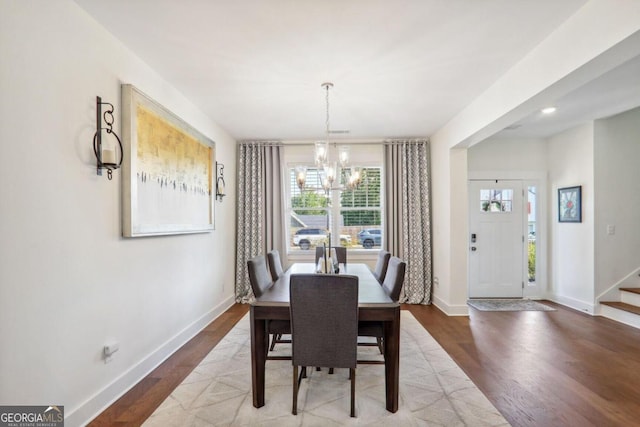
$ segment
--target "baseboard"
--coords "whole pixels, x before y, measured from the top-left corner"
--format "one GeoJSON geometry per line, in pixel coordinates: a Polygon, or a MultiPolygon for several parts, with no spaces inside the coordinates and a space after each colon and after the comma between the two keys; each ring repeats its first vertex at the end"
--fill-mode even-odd
{"type": "Polygon", "coordinates": [[[176,351],[208,325],[216,318],[233,305],[235,301],[234,296],[230,296],[166,342],[150,354],[139,363],[133,366],[110,384],[83,403],[77,408],[69,412],[65,419],[65,426],[84,426],[93,419],[124,394],[176,351]]]}
{"type": "Polygon", "coordinates": [[[595,315],[595,306],[593,303],[589,303],[571,298],[552,294],[550,294],[547,299],[557,303],[579,311],[584,312],[591,315],[595,315]]]}
{"type": "Polygon", "coordinates": [[[467,304],[461,305],[450,305],[445,302],[441,299],[436,296],[432,296],[432,304],[434,305],[448,316],[469,316],[469,310],[467,304]]]}

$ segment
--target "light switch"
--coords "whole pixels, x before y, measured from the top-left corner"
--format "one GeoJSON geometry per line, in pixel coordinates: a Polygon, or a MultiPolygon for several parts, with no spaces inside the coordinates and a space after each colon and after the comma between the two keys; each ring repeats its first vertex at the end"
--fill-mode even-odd
{"type": "Polygon", "coordinates": [[[607,235],[614,235],[615,233],[615,225],[607,225],[606,231],[607,229],[607,235]]]}

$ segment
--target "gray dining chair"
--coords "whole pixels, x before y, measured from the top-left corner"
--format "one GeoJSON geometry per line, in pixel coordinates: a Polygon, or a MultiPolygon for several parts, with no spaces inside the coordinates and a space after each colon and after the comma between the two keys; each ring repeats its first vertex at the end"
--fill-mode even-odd
{"type": "Polygon", "coordinates": [[[390,252],[384,250],[380,250],[378,256],[376,264],[373,273],[377,280],[382,284],[385,278],[388,266],[389,261],[391,256],[390,252]]]}
{"type": "MultiPolygon", "coordinates": [[[[271,277],[274,282],[284,274],[284,272],[278,251],[275,249],[267,253],[267,260],[271,277]]],[[[273,351],[276,344],[279,343],[290,343],[291,341],[287,339],[283,339],[283,334],[273,334],[270,347],[270,351],[273,351]]]]}
{"type": "MultiPolygon", "coordinates": [[[[347,247],[338,246],[336,247],[331,247],[335,250],[338,263],[343,264],[347,264],[347,247]]],[[[324,257],[324,246],[317,246],[316,248],[315,263],[317,264],[319,259],[324,257]]]]}
{"type": "MultiPolygon", "coordinates": [[[[398,302],[403,286],[406,268],[406,263],[397,257],[391,257],[389,261],[387,271],[382,286],[385,291],[392,301],[398,302]]],[[[381,354],[384,354],[384,326],[383,322],[375,321],[360,321],[358,324],[358,337],[375,337],[376,343],[360,343],[361,346],[373,345],[378,347],[381,354]]],[[[373,361],[368,363],[385,363],[383,362],[377,362],[373,361]]]]}
{"type": "Polygon", "coordinates": [[[341,275],[294,274],[290,278],[290,312],[292,340],[293,391],[292,414],[296,415],[299,386],[306,373],[306,366],[344,368],[349,368],[351,387],[351,417],[355,417],[355,386],[357,358],[358,312],[358,276],[341,275]],[[302,368],[299,376],[298,367],[302,368]]]}
{"type": "Polygon", "coordinates": [[[273,281],[275,281],[284,274],[284,272],[281,261],[278,251],[275,249],[267,253],[267,259],[269,268],[271,275],[273,281]]]}
{"type": "MultiPolygon", "coordinates": [[[[248,272],[251,287],[255,297],[259,297],[267,289],[273,284],[272,278],[267,268],[267,262],[264,255],[260,255],[248,260],[248,272]]],[[[276,343],[290,343],[290,340],[282,339],[282,336],[292,334],[289,320],[269,320],[266,325],[268,334],[271,335],[271,346],[266,348],[272,351],[276,343]]],[[[267,356],[267,359],[283,359],[283,357],[271,357],[267,356]]]]}

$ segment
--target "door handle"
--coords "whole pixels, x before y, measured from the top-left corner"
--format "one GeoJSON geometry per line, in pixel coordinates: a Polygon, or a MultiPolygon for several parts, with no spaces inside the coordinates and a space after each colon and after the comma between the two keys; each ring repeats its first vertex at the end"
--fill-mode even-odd
{"type": "Polygon", "coordinates": [[[470,251],[475,251],[478,249],[474,246],[473,245],[470,249],[472,250],[470,251]]]}

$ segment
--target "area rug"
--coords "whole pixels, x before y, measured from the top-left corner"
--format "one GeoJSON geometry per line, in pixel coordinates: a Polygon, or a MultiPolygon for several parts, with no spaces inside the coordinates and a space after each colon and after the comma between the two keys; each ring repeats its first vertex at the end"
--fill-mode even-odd
{"type": "Polygon", "coordinates": [[[471,299],[467,301],[468,305],[480,311],[556,311],[556,309],[535,301],[517,299],[519,300],[507,299],[471,299]]]}
{"type": "MultiPolygon", "coordinates": [[[[319,372],[311,370],[309,378],[302,381],[299,397],[297,417],[291,414],[292,385],[292,372],[291,361],[267,360],[265,406],[258,409],[252,406],[250,358],[250,327],[248,315],[244,317],[145,422],[144,426],[323,426],[357,425],[384,426],[415,426],[426,425],[449,426],[509,426],[507,422],[498,411],[430,335],[409,312],[402,310],[401,315],[399,410],[394,414],[385,410],[384,365],[358,365],[356,377],[356,418],[349,418],[350,386],[347,369],[336,369],[334,374],[329,375],[326,368],[319,372]]],[[[359,347],[359,358],[380,356],[375,347],[359,347]]],[[[275,351],[281,354],[290,353],[290,344],[278,344],[275,351]]]]}

